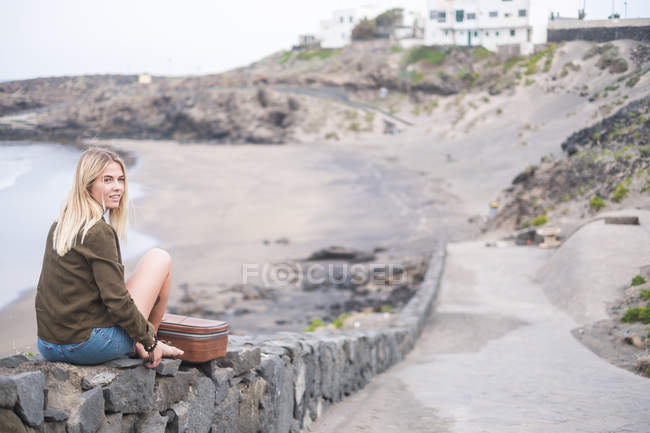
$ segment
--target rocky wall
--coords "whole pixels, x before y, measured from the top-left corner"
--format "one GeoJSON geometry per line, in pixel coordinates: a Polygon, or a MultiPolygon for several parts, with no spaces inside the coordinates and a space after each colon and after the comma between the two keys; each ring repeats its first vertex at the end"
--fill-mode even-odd
{"type": "Polygon", "coordinates": [[[144,367],[141,360],[125,358],[96,366],[81,366],[43,361],[37,357],[18,355],[0,360],[0,432],[88,433],[185,432],[217,433],[298,432],[307,427],[329,406],[363,387],[375,376],[401,360],[413,347],[432,308],[444,264],[444,248],[441,247],[432,257],[425,279],[412,299],[385,329],[349,331],[325,334],[283,333],[267,336],[230,337],[227,356],[200,365],[165,359],[155,371],[144,367]]]}
{"type": "Polygon", "coordinates": [[[641,42],[650,42],[650,26],[621,26],[619,27],[613,26],[611,27],[597,27],[575,28],[565,28],[549,29],[547,36],[548,42],[557,42],[579,40],[583,40],[597,42],[606,42],[621,39],[629,39],[641,42]]]}

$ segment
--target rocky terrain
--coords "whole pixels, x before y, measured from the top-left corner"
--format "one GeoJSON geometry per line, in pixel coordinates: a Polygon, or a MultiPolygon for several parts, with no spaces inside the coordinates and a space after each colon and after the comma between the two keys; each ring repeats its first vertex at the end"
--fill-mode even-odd
{"type": "Polygon", "coordinates": [[[505,190],[502,209],[494,220],[489,222],[489,227],[507,226],[513,228],[526,228],[530,226],[542,226],[549,221],[566,226],[581,220],[595,217],[601,210],[622,208],[634,203],[639,205],[646,202],[647,191],[650,186],[650,97],[646,97],[629,104],[612,115],[588,128],[573,133],[562,145],[564,156],[544,156],[539,164],[529,166],[512,181],[512,185],[505,190]]]}
{"type": "Polygon", "coordinates": [[[332,322],[335,328],[343,329],[346,321],[362,320],[367,328],[385,324],[375,315],[399,311],[414,295],[427,270],[428,257],[407,257],[396,260],[379,247],[376,251],[361,251],[336,246],[317,251],[305,259],[274,264],[267,274],[268,279],[220,287],[184,284],[180,287],[184,293],[178,304],[170,307],[170,312],[185,314],[228,321],[234,329],[242,328],[250,332],[268,332],[272,330],[294,330],[305,326],[311,331],[332,322]],[[353,312],[361,313],[352,317],[353,312]]]}
{"type": "Polygon", "coordinates": [[[341,138],[346,135],[358,135],[382,130],[381,118],[390,123],[409,124],[396,116],[405,104],[417,106],[414,110],[431,113],[439,103],[435,97],[482,91],[497,95],[521,83],[522,72],[529,75],[550,69],[557,46],[553,44],[527,59],[501,57],[480,47],[419,47],[405,49],[387,40],[357,42],[338,50],[289,51],[277,53],[246,67],[216,75],[177,77],[153,77],[151,84],[139,84],[137,76],[93,76],[48,78],[0,83],[0,139],[52,139],[70,141],[91,138],[173,139],[183,141],[206,141],[222,143],[281,143],[341,138]],[[386,88],[386,97],[380,97],[378,91],[386,88]]]}

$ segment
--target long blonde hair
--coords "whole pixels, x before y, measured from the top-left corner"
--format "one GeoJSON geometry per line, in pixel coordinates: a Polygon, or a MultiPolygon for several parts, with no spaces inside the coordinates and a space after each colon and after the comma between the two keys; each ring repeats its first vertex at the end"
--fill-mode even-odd
{"type": "Polygon", "coordinates": [[[116,153],[106,149],[90,148],[83,152],[77,164],[72,187],[65,202],[62,207],[57,221],[57,225],[53,237],[53,247],[61,257],[65,255],[76,243],[78,235],[82,232],[82,244],[87,233],[92,226],[103,217],[105,210],[103,204],[98,203],[91,195],[91,188],[93,183],[111,162],[115,162],[120,165],[124,174],[124,191],[119,206],[110,210],[110,223],[116,231],[120,239],[125,239],[127,223],[127,204],[128,200],[127,191],[126,171],[124,162],[116,153]]]}

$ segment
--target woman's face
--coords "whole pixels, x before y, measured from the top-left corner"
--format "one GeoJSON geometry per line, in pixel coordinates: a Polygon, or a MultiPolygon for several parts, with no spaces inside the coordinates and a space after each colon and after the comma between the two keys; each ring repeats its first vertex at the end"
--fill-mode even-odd
{"type": "Polygon", "coordinates": [[[125,178],[124,173],[120,164],[112,160],[106,167],[100,176],[98,176],[92,184],[90,192],[92,197],[101,205],[103,203],[106,209],[110,209],[117,208],[124,193],[125,185],[125,178]]]}

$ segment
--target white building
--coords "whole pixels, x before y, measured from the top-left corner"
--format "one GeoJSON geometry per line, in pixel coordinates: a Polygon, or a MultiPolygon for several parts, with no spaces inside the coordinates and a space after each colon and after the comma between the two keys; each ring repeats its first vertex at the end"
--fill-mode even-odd
{"type": "MultiPolygon", "coordinates": [[[[340,48],[350,43],[352,31],[357,24],[364,18],[371,19],[388,10],[394,8],[386,2],[369,4],[357,8],[341,9],[334,11],[330,19],[321,21],[318,37],[323,48],[340,48]]],[[[424,27],[424,19],[419,12],[404,9],[402,16],[402,22],[395,30],[397,39],[417,37],[417,29],[424,27]]]]}
{"type": "Polygon", "coordinates": [[[533,52],[535,45],[547,43],[547,27],[551,13],[565,12],[560,16],[576,15],[578,11],[561,6],[559,11],[557,1],[531,0],[426,0],[428,6],[425,29],[425,44],[430,45],[442,45],[483,46],[491,51],[510,50],[526,55],[533,52]]]}

